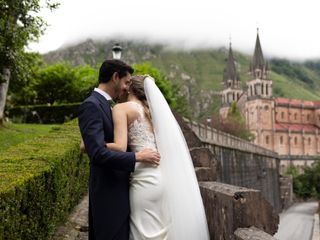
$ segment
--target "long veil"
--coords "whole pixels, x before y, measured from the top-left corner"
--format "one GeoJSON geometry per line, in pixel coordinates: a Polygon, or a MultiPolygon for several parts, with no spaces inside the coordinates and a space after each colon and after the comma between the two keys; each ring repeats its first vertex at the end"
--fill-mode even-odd
{"type": "Polygon", "coordinates": [[[165,190],[171,223],[170,224],[168,239],[178,240],[182,239],[187,240],[205,240],[209,239],[208,228],[203,204],[198,184],[189,150],[182,132],[167,103],[164,97],[152,78],[148,76],[144,82],[145,91],[151,114],[156,140],[158,150],[161,156],[160,165],[163,178],[165,182],[165,190]]]}

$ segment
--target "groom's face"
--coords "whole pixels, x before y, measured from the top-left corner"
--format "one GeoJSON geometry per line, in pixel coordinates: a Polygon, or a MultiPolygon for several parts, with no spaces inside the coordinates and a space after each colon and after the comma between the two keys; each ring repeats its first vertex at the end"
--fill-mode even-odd
{"type": "Polygon", "coordinates": [[[127,92],[128,92],[131,81],[131,74],[129,73],[127,73],[127,75],[123,77],[118,79],[115,86],[115,91],[116,99],[114,100],[118,101],[120,100],[122,101],[127,100],[124,98],[127,98],[127,92]]]}

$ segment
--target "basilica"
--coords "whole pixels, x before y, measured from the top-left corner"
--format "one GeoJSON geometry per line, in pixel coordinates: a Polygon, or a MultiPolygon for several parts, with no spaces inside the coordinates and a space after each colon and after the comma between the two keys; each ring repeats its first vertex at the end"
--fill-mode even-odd
{"type": "Polygon", "coordinates": [[[231,46],[230,43],[227,65],[225,69],[223,79],[224,89],[220,92],[222,104],[220,111],[220,116],[226,119],[231,102],[236,102],[242,114],[246,121],[247,127],[255,136],[254,142],[258,145],[276,152],[280,155],[281,164],[284,168],[292,163],[295,165],[309,165],[320,156],[320,101],[311,101],[274,97],[272,89],[273,82],[270,76],[270,67],[264,58],[258,33],[257,35],[255,49],[249,69],[249,75],[245,89],[241,87],[241,83],[239,79],[231,46]]]}

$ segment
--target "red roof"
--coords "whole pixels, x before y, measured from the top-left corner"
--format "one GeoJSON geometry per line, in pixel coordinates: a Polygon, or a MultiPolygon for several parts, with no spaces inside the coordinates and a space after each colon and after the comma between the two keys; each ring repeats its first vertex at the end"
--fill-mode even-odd
{"type": "Polygon", "coordinates": [[[275,98],[275,103],[280,104],[290,104],[292,106],[298,106],[300,107],[301,105],[311,107],[320,107],[320,101],[310,101],[297,99],[279,98],[275,98]]]}
{"type": "Polygon", "coordinates": [[[290,129],[292,131],[300,131],[304,130],[306,132],[316,132],[316,129],[320,129],[315,126],[316,125],[308,124],[303,124],[285,123],[276,123],[275,125],[275,129],[278,130],[288,130],[290,129]]]}

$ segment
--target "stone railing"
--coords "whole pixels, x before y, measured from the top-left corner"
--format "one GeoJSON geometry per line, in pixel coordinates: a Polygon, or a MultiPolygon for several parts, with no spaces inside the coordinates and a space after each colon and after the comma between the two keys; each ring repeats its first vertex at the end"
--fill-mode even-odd
{"type": "MultiPolygon", "coordinates": [[[[278,215],[273,206],[269,203],[261,192],[255,189],[218,182],[218,176],[221,175],[222,168],[220,166],[219,160],[212,150],[203,143],[203,139],[200,139],[182,118],[176,115],[177,120],[186,139],[195,168],[206,213],[210,236],[210,239],[215,240],[223,239],[228,240],[247,240],[251,239],[274,240],[272,236],[277,230],[279,221],[278,215]]],[[[252,152],[248,155],[255,155],[252,152]]],[[[235,150],[230,149],[231,152],[235,150]]],[[[227,146],[222,148],[228,148],[227,146]]]]}
{"type": "Polygon", "coordinates": [[[203,124],[198,123],[185,118],[183,119],[193,131],[201,141],[207,143],[225,147],[236,149],[243,151],[257,153],[263,155],[278,157],[277,153],[274,152],[250,142],[246,141],[242,139],[229,134],[210,127],[203,124]]]}
{"type": "MultiPolygon", "coordinates": [[[[274,152],[256,145],[250,142],[198,123],[185,119],[181,119],[179,124],[185,124],[193,133],[199,141],[201,146],[210,149],[217,161],[217,170],[215,170],[217,181],[248,188],[260,190],[263,196],[267,199],[277,212],[281,212],[282,206],[280,192],[279,170],[280,162],[278,154],[274,152]]],[[[206,170],[200,169],[204,172],[206,170]]]]}

